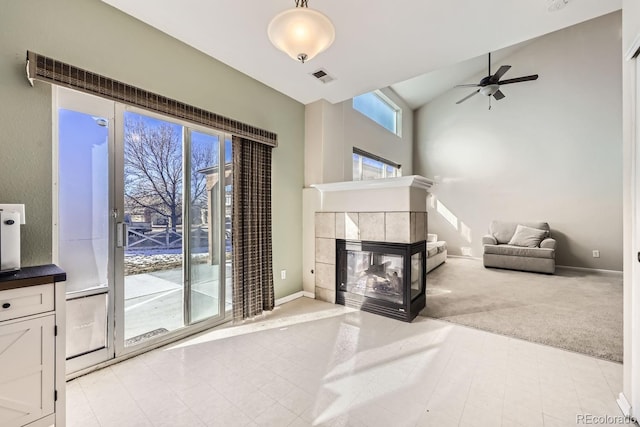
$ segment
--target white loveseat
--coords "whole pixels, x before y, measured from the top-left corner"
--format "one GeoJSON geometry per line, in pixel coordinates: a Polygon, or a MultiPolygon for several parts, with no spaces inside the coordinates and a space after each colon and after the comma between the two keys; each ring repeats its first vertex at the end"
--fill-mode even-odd
{"type": "Polygon", "coordinates": [[[438,237],[437,234],[427,234],[427,258],[426,262],[427,264],[427,268],[426,272],[428,273],[432,270],[440,265],[446,261],[447,255],[447,246],[446,241],[438,241],[438,237]]]}

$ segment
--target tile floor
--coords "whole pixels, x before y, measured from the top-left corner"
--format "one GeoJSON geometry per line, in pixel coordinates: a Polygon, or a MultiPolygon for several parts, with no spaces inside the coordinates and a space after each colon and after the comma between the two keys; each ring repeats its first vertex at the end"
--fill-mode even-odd
{"type": "MultiPolygon", "coordinates": [[[[183,327],[182,269],[176,268],[125,276],[124,290],[125,294],[125,340],[130,339],[148,332],[161,328],[172,331],[183,327]]],[[[196,280],[192,288],[192,307],[194,318],[199,319],[217,314],[219,292],[217,280],[200,281],[196,280]]],[[[218,266],[212,265],[196,264],[192,273],[193,277],[218,277],[218,266]]],[[[227,278],[225,300],[226,310],[231,310],[231,265],[229,261],[226,265],[226,274],[227,278]]]]}
{"type": "Polygon", "coordinates": [[[280,307],[266,319],[206,333],[148,353],[76,379],[67,384],[68,427],[196,426],[398,426],[576,426],[578,414],[621,416],[615,401],[622,384],[622,365],[545,346],[421,317],[410,324],[301,297],[280,307]]]}

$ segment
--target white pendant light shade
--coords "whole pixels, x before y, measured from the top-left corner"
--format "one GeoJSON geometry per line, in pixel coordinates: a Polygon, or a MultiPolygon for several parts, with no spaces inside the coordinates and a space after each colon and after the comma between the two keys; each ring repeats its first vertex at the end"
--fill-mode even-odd
{"type": "Polygon", "coordinates": [[[298,7],[284,11],[274,17],[268,27],[268,35],[271,42],[279,49],[288,54],[291,58],[304,62],[311,59],[321,52],[325,50],[333,43],[335,36],[335,29],[328,17],[318,11],[303,7],[298,7]]]}

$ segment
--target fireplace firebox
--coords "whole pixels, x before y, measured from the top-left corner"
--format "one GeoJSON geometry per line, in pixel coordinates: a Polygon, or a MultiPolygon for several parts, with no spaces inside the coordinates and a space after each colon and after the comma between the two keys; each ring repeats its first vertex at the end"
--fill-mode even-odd
{"type": "Polygon", "coordinates": [[[425,289],[426,285],[426,241],[409,244],[365,241],[336,240],[336,303],[404,321],[411,322],[426,305],[425,289]]]}

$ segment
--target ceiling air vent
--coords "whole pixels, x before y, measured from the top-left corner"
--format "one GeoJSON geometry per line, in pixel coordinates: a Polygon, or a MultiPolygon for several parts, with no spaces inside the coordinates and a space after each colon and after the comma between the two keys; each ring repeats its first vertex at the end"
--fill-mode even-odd
{"type": "Polygon", "coordinates": [[[326,84],[336,79],[333,78],[333,77],[328,74],[325,70],[321,69],[320,69],[310,74],[321,82],[326,84]]]}

